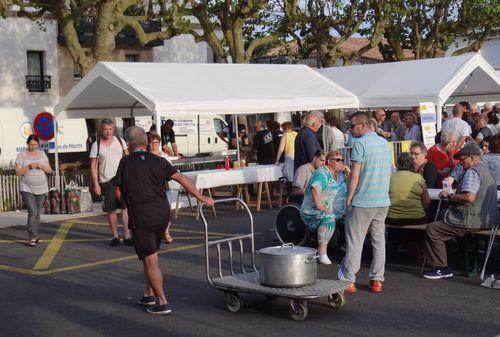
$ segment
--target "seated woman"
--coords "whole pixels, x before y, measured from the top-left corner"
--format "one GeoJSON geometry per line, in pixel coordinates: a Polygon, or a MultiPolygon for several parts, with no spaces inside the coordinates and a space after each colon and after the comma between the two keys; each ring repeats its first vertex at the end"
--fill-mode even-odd
{"type": "MultiPolygon", "coordinates": [[[[414,157],[409,153],[405,152],[400,154],[397,159],[397,167],[398,171],[391,176],[389,193],[391,204],[386,219],[387,224],[393,226],[398,226],[419,225],[427,223],[426,211],[430,205],[430,199],[425,181],[422,175],[414,172],[414,157]]],[[[414,238],[409,236],[415,234],[406,230],[398,229],[392,229],[391,234],[397,239],[393,240],[398,243],[398,252],[406,252],[408,241],[412,242],[419,241],[417,237],[414,238]]],[[[423,246],[413,244],[416,250],[417,261],[423,258],[423,246]]]]}
{"type": "Polygon", "coordinates": [[[334,233],[336,226],[336,221],[345,213],[347,186],[346,177],[349,173],[349,168],[344,163],[344,159],[339,151],[335,150],[329,152],[326,156],[325,165],[317,169],[312,175],[307,186],[300,212],[301,217],[304,222],[312,232],[317,232],[319,260],[320,264],[332,264],[327,255],[327,245],[334,233]]]}
{"type": "Polygon", "coordinates": [[[441,134],[441,142],[433,146],[428,150],[427,155],[427,159],[435,165],[438,170],[439,174],[438,184],[438,188],[442,188],[442,180],[447,177],[453,168],[458,164],[458,160],[455,160],[453,157],[459,150],[457,146],[458,138],[456,132],[449,130],[451,131],[443,132],[441,134]]]}
{"type": "Polygon", "coordinates": [[[425,209],[430,205],[430,199],[424,178],[419,174],[414,172],[414,163],[412,155],[406,152],[399,154],[397,161],[397,167],[398,171],[391,176],[389,194],[391,203],[386,220],[386,224],[397,226],[417,225],[427,223],[427,219],[425,209]]]}

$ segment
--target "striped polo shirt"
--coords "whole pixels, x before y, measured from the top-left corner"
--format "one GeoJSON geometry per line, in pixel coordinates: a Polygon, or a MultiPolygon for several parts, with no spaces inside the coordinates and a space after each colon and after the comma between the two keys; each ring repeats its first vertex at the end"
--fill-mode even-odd
{"type": "Polygon", "coordinates": [[[352,151],[351,160],[361,163],[361,170],[358,183],[356,188],[352,202],[352,206],[365,208],[382,207],[386,207],[390,206],[389,191],[391,172],[392,174],[392,157],[388,142],[374,132],[368,132],[354,142],[352,151]]]}

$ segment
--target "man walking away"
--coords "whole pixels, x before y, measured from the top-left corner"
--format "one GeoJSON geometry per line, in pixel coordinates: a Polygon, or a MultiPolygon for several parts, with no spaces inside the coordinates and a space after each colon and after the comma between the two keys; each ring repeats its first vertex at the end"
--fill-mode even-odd
{"type": "Polygon", "coordinates": [[[152,153],[147,152],[146,148],[148,143],[145,131],[141,127],[132,126],[126,130],[126,136],[131,154],[120,161],[118,171],[114,181],[116,187],[115,192],[118,199],[124,199],[129,207],[130,215],[129,226],[132,231],[135,250],[139,258],[143,263],[144,272],[147,283],[146,289],[142,298],[138,300],[138,304],[148,306],[147,312],[153,314],[169,314],[172,310],[163,290],[163,278],[158,263],[158,251],[170,217],[170,207],[164,188],[169,180],[173,179],[182,185],[186,191],[208,206],[213,205],[213,200],[200,194],[188,178],[176,170],[167,160],[152,153]]]}
{"type": "Polygon", "coordinates": [[[103,198],[103,211],[107,212],[108,222],[112,232],[113,237],[110,244],[113,247],[119,246],[120,242],[118,233],[117,216],[116,210],[121,208],[121,216],[124,229],[124,244],[131,246],[132,242],[127,225],[128,221],[128,215],[126,205],[116,200],[113,186],[112,179],[115,175],[120,161],[122,157],[128,154],[125,142],[122,138],[118,138],[114,136],[115,126],[113,120],[106,118],[100,122],[100,136],[92,146],[90,153],[91,176],[95,194],[103,198]]]}
{"type": "Polygon", "coordinates": [[[443,124],[441,128],[441,132],[447,132],[452,129],[458,136],[458,142],[457,147],[461,148],[467,139],[471,134],[471,129],[468,123],[463,120],[462,118],[465,112],[465,108],[460,104],[455,104],[453,108],[453,118],[446,120],[443,124]]]}
{"type": "Polygon", "coordinates": [[[345,293],[356,293],[355,274],[360,270],[361,256],[364,240],[369,230],[373,250],[373,259],[370,267],[369,278],[369,285],[372,292],[378,293],[382,291],[382,284],[384,280],[385,262],[385,219],[390,205],[389,190],[391,171],[391,154],[388,142],[370,129],[370,119],[368,115],[362,112],[356,112],[351,117],[351,135],[357,139],[354,143],[351,158],[352,166],[348,181],[347,204],[348,209],[345,222],[346,248],[346,254],[339,269],[338,275],[340,280],[347,280],[352,283],[345,293]]]}

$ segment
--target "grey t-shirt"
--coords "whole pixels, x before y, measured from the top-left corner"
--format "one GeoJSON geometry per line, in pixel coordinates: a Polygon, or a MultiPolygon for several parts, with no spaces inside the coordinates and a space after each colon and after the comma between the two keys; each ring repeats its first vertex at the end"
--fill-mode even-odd
{"type": "MultiPolygon", "coordinates": [[[[48,186],[47,177],[45,173],[42,169],[31,169],[25,174],[20,177],[20,192],[28,192],[36,195],[40,195],[48,193],[48,186]]],[[[46,155],[43,151],[37,150],[36,156],[28,156],[26,152],[19,153],[16,159],[15,163],[25,167],[33,163],[38,163],[43,164],[48,163],[48,159],[46,155]]]]}
{"type": "Polygon", "coordinates": [[[301,166],[295,171],[293,185],[295,187],[301,188],[304,192],[310,179],[312,175],[315,170],[313,166],[312,165],[308,163],[301,166]]]}

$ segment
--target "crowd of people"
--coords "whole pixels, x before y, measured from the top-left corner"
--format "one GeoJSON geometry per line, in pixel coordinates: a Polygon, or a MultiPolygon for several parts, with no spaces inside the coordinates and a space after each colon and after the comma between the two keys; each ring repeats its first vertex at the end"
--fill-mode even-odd
{"type": "MultiPolygon", "coordinates": [[[[341,218],[345,218],[345,256],[340,265],[338,277],[351,283],[346,293],[356,293],[356,275],[359,270],[364,242],[369,233],[373,254],[369,275],[369,287],[374,292],[381,292],[384,279],[386,251],[386,223],[394,226],[427,224],[422,249],[432,269],[424,274],[425,278],[434,279],[453,276],[447,261],[445,240],[490,227],[497,219],[497,189],[500,184],[500,126],[498,118],[500,105],[485,104],[481,114],[475,106],[464,102],[453,106],[453,117],[445,119],[434,145],[428,149],[423,142],[418,114],[409,111],[403,117],[395,110],[387,121],[384,109],[378,109],[373,116],[360,111],[350,115],[350,131],[348,137],[339,129],[339,118],[332,112],[311,111],[303,116],[302,127],[296,132],[291,122],[282,123],[257,121],[254,125],[255,134],[251,143],[244,124],[238,124],[237,134],[230,134],[227,141],[230,147],[252,148],[259,164],[283,164],[283,172],[288,184],[287,192],[289,201],[300,203],[300,216],[317,239],[320,264],[330,265],[331,261],[327,254],[327,246],[341,218]],[[410,151],[398,155],[394,171],[389,141],[412,140],[410,151]],[[439,195],[446,206],[440,211],[427,192],[432,188],[443,188],[439,195]]],[[[173,240],[170,231],[170,206],[173,200],[168,188],[168,180],[178,181],[192,196],[211,206],[214,200],[200,194],[189,179],[176,170],[169,161],[170,157],[179,155],[173,130],[174,122],[168,119],[158,134],[154,125],[148,133],[135,125],[126,130],[124,139],[115,136],[115,125],[111,119],[103,119],[100,124],[100,135],[90,150],[92,186],[96,195],[101,197],[112,235],[110,246],[120,246],[117,209],[123,224],[123,244],[133,246],[144,267],[147,288],[138,303],[147,306],[150,313],[166,314],[172,311],[164,293],[162,276],[158,266],[158,250],[162,240],[170,244],[173,240]]],[[[20,188],[23,201],[28,209],[28,234],[30,247],[40,243],[38,232],[43,201],[48,190],[47,177],[52,171],[45,153],[38,149],[39,139],[33,135],[27,139],[27,150],[19,154],[16,160],[16,174],[21,177],[20,188]]]]}

